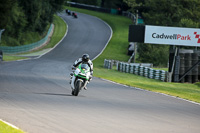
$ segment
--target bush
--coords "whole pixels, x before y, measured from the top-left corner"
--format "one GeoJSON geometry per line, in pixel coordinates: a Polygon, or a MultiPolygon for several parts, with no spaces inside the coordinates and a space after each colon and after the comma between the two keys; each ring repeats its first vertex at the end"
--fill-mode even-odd
{"type": "Polygon", "coordinates": [[[140,43],[139,45],[138,43],[138,55],[139,53],[138,61],[145,63],[153,63],[154,66],[162,67],[166,67],[168,62],[169,54],[169,46],[165,45],[148,44],[144,44],[140,43]]]}

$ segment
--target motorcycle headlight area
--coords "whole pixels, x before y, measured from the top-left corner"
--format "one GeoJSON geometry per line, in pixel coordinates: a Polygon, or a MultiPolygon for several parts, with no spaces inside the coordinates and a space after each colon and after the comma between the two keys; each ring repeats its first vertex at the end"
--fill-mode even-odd
{"type": "Polygon", "coordinates": [[[76,69],[74,73],[76,77],[80,72],[80,69],[76,69]]]}

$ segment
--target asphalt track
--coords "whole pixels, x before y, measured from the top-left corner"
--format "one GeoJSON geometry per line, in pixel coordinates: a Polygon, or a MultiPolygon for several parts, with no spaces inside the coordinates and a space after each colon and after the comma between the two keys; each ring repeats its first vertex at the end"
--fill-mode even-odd
{"type": "Polygon", "coordinates": [[[38,59],[28,60],[24,61],[6,62],[0,64],[0,118],[16,126],[29,133],[117,133],[200,133],[200,105],[179,99],[151,92],[115,84],[98,78],[93,78],[92,82],[88,85],[88,90],[80,92],[78,97],[71,96],[71,90],[68,83],[69,79],[70,67],[74,61],[84,53],[89,53],[91,58],[95,58],[101,51],[109,39],[111,32],[109,27],[102,21],[95,17],[82,14],[78,14],[78,19],[62,14],[62,18],[68,23],[68,31],[67,35],[61,43],[52,51],[38,59]]]}

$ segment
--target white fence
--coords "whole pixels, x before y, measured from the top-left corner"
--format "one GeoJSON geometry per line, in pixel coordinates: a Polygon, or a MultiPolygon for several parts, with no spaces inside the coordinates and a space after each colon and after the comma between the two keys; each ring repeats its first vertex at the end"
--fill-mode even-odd
{"type": "Polygon", "coordinates": [[[106,60],[105,58],[104,63],[104,68],[111,69],[112,69],[113,65],[116,64],[117,68],[118,71],[123,72],[134,74],[142,76],[153,79],[155,79],[163,81],[167,81],[168,77],[167,79],[168,72],[163,70],[156,70],[151,68],[153,65],[150,63],[128,63],[122,62],[111,60],[106,60]]]}

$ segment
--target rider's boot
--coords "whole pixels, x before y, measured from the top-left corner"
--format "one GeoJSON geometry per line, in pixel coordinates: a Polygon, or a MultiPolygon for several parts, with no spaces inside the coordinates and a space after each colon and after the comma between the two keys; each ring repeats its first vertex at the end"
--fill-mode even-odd
{"type": "Polygon", "coordinates": [[[74,83],[76,76],[75,78],[74,74],[71,80],[71,87],[73,91],[74,88],[74,83]]]}

